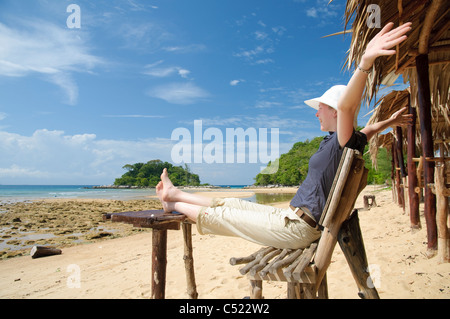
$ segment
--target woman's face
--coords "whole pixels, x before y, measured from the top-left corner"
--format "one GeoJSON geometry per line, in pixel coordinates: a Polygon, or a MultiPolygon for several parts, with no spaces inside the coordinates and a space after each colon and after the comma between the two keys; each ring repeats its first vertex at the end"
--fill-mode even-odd
{"type": "Polygon", "coordinates": [[[337,111],[331,107],[325,104],[321,103],[320,102],[318,110],[316,114],[316,117],[318,117],[321,127],[322,132],[323,131],[336,131],[337,127],[337,111]]]}

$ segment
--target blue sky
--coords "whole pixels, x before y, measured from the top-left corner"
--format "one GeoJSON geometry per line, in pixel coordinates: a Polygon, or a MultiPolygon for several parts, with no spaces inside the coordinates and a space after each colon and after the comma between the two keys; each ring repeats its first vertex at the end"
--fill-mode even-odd
{"type": "MultiPolygon", "coordinates": [[[[351,36],[322,37],[342,30],[345,1],[335,1],[328,5],[328,0],[238,0],[160,0],[150,1],[136,0],[72,1],[50,0],[1,0],[0,5],[0,184],[109,184],[124,173],[122,165],[158,159],[174,163],[170,152],[179,141],[171,138],[176,128],[184,128],[191,132],[194,144],[194,120],[202,120],[202,129],[213,128],[222,131],[224,142],[227,128],[279,129],[279,154],[287,152],[294,143],[322,135],[313,109],[305,105],[303,101],[320,95],[333,84],[346,84],[350,75],[343,67],[351,36]],[[80,9],[79,19],[75,11],[67,10],[70,4],[76,4],[80,9]],[[81,27],[68,27],[78,21],[81,27]]],[[[191,170],[200,176],[201,182],[215,184],[251,184],[263,163],[207,163],[187,163],[191,170]]],[[[359,125],[366,124],[368,109],[362,108],[359,125]]],[[[199,137],[204,146],[211,142],[199,137]]]]}

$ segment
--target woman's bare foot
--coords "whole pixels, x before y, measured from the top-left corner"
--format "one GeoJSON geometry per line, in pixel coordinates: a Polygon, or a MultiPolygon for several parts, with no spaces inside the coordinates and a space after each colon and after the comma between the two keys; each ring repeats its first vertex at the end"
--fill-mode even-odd
{"type": "Polygon", "coordinates": [[[156,193],[163,207],[163,209],[166,213],[170,213],[173,212],[173,203],[165,201],[163,198],[163,189],[164,191],[163,182],[161,181],[157,184],[156,189],[156,193]]]}
{"type": "Polygon", "coordinates": [[[161,193],[161,198],[163,201],[170,202],[175,202],[179,200],[177,196],[180,192],[173,184],[169,178],[168,173],[166,168],[164,168],[163,172],[161,175],[162,188],[161,193]]]}

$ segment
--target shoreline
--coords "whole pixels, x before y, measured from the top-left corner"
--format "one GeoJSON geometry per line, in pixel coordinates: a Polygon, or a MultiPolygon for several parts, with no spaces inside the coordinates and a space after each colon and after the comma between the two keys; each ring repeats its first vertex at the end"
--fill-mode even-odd
{"type": "MultiPolygon", "coordinates": [[[[81,244],[90,243],[100,240],[124,237],[140,232],[147,232],[151,230],[133,228],[131,225],[121,224],[112,224],[103,221],[103,214],[130,211],[136,211],[154,209],[163,209],[156,195],[147,195],[145,199],[115,199],[93,198],[44,198],[13,202],[0,202],[0,259],[29,255],[29,251],[34,245],[53,246],[64,248],[81,244]]],[[[262,189],[213,189],[197,188],[188,190],[201,195],[211,197],[233,197],[252,200],[256,193],[267,193],[262,189]]],[[[274,194],[287,192],[285,189],[271,189],[270,193],[274,194]]]]}

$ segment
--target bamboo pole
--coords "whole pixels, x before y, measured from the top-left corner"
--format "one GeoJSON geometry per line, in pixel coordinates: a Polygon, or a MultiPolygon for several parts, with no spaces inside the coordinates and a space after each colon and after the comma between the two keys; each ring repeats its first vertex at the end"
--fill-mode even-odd
{"type": "MultiPolygon", "coordinates": [[[[422,148],[422,153],[424,157],[433,157],[433,146],[431,120],[431,101],[429,77],[428,66],[428,54],[421,54],[416,57],[417,82],[418,88],[419,116],[421,132],[422,148]]],[[[427,226],[427,236],[428,240],[427,247],[427,254],[429,258],[433,257],[436,253],[437,247],[436,203],[436,197],[432,192],[428,184],[435,182],[434,181],[434,162],[430,161],[424,161],[424,214],[427,226]]]]}

